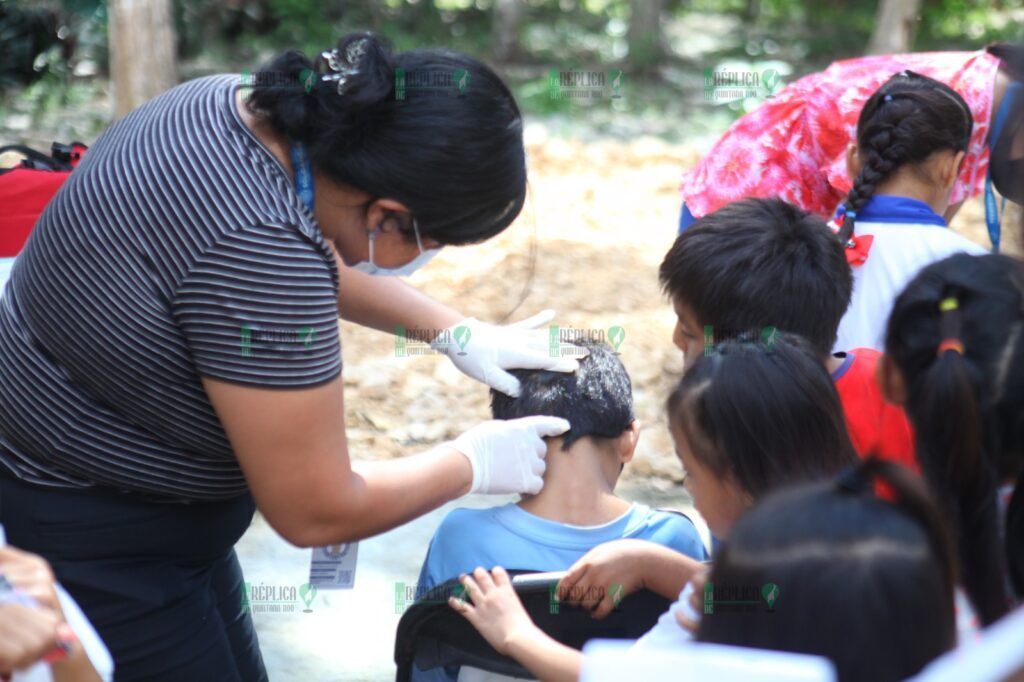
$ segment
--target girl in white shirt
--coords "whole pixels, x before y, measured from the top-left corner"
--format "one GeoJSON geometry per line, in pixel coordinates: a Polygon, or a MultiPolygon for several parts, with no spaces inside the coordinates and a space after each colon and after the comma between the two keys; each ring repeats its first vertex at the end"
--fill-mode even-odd
{"type": "Polygon", "coordinates": [[[838,209],[832,225],[847,248],[847,257],[854,272],[854,289],[850,305],[840,325],[835,351],[847,351],[859,348],[882,350],[886,322],[896,296],[922,267],[958,252],[985,253],[983,248],[949,230],[944,219],[975,123],[970,108],[959,94],[946,84],[908,70],[894,75],[866,101],[858,121],[856,139],[847,149],[847,168],[854,179],[852,189],[838,209]]]}

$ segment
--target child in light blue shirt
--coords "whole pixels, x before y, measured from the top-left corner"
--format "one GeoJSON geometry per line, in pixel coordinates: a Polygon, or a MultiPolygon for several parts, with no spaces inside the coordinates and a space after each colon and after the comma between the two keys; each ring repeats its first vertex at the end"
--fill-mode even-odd
{"type": "MultiPolygon", "coordinates": [[[[551,415],[566,418],[572,427],[565,435],[549,439],[543,489],[536,495],[522,497],[518,503],[485,509],[455,509],[444,518],[431,541],[420,575],[418,594],[423,594],[428,588],[481,566],[548,572],[566,570],[585,553],[601,543],[628,538],[657,542],[701,561],[708,555],[695,525],[684,514],[653,509],[615,497],[614,489],[624,465],[633,458],[640,430],[634,417],[630,379],[617,355],[603,344],[589,344],[576,372],[571,374],[538,370],[515,370],[523,390],[517,399],[492,390],[491,406],[494,419],[512,419],[533,415],[551,415]]],[[[425,672],[413,669],[414,680],[454,680],[458,669],[437,669],[425,672]]]]}

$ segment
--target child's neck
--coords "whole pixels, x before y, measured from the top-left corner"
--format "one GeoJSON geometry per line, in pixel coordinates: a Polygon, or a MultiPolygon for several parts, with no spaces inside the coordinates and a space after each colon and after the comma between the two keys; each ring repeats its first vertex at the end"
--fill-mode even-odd
{"type": "Polygon", "coordinates": [[[944,215],[949,206],[949,193],[938,188],[933,184],[926,182],[909,172],[897,171],[892,177],[879,184],[874,194],[896,196],[919,200],[930,206],[934,212],[940,216],[944,215]]]}
{"type": "Polygon", "coordinates": [[[574,443],[568,451],[562,451],[560,439],[550,442],[548,449],[543,489],[536,495],[523,497],[518,504],[525,511],[548,520],[571,525],[584,526],[600,525],[617,519],[630,508],[630,504],[614,495],[614,482],[618,475],[608,471],[610,453],[598,451],[598,446],[588,439],[582,439],[574,443]]]}

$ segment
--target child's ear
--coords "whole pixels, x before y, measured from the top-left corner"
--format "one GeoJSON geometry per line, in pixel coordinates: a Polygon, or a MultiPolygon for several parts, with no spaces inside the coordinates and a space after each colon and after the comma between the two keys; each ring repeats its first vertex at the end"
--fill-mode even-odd
{"type": "Polygon", "coordinates": [[[966,155],[966,151],[958,151],[952,157],[943,175],[947,176],[943,178],[945,187],[951,190],[955,184],[963,165],[964,160],[966,155]]]}
{"type": "Polygon", "coordinates": [[[883,354],[879,358],[876,368],[876,379],[881,388],[884,398],[889,403],[902,406],[907,402],[907,391],[905,381],[901,372],[889,355],[883,354]]]}
{"type": "Polygon", "coordinates": [[[846,165],[849,178],[853,182],[859,174],[861,169],[861,163],[859,157],[859,152],[855,142],[851,142],[847,145],[846,154],[846,165]]]}
{"type": "Polygon", "coordinates": [[[619,461],[624,464],[630,462],[633,458],[638,443],[640,430],[638,420],[633,420],[627,428],[619,437],[616,444],[616,449],[619,461]]]}

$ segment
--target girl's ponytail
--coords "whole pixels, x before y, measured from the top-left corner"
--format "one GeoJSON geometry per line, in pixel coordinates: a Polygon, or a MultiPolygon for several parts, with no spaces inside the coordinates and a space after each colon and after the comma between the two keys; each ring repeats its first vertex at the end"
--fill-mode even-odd
{"type": "Polygon", "coordinates": [[[954,534],[959,554],[961,581],[981,621],[987,626],[1007,612],[1012,602],[1008,578],[1020,589],[1024,539],[1020,498],[1014,499],[1004,527],[998,496],[1000,481],[1020,475],[1024,437],[1020,416],[1024,404],[1024,350],[1022,346],[1022,295],[1017,283],[1018,264],[1012,259],[996,255],[974,256],[959,254],[924,268],[898,297],[890,316],[885,350],[899,371],[907,391],[906,408],[917,433],[917,453],[923,473],[937,496],[954,534]]]}

